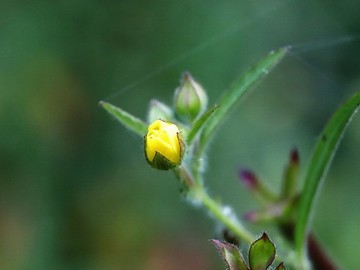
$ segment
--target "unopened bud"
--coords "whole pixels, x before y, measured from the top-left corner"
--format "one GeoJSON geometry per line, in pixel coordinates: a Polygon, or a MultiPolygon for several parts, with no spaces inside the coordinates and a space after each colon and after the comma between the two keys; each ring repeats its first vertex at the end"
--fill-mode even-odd
{"type": "Polygon", "coordinates": [[[277,196],[261,181],[260,180],[253,172],[247,169],[240,169],[238,173],[238,175],[241,180],[245,185],[253,194],[257,200],[261,203],[265,205],[269,202],[273,202],[277,200],[277,196]]]}
{"type": "Polygon", "coordinates": [[[193,79],[189,72],[185,72],[182,79],[181,84],[175,91],[175,98],[174,103],[177,116],[183,120],[192,121],[200,114],[206,110],[207,104],[208,99],[205,91],[201,85],[193,79]]]}
{"type": "Polygon", "coordinates": [[[147,117],[148,123],[151,123],[159,119],[166,121],[171,121],[171,120],[173,117],[173,112],[170,107],[169,107],[163,103],[155,99],[152,99],[149,104],[148,114],[147,117]]]}
{"type": "Polygon", "coordinates": [[[184,145],[180,137],[180,132],[178,128],[175,124],[167,122],[161,120],[157,120],[148,126],[148,133],[145,135],[144,140],[145,155],[146,159],[151,166],[157,169],[164,170],[168,170],[176,167],[181,164],[184,151],[184,145]]]}
{"type": "Polygon", "coordinates": [[[252,171],[244,169],[240,169],[242,170],[239,170],[239,176],[242,181],[245,185],[247,187],[250,189],[255,189],[258,185],[258,180],[256,176],[252,171]]]}
{"type": "Polygon", "coordinates": [[[290,153],[289,161],[285,169],[285,170],[282,182],[282,198],[291,198],[295,196],[296,194],[298,181],[300,160],[299,155],[299,154],[296,148],[294,148],[290,153]]]}

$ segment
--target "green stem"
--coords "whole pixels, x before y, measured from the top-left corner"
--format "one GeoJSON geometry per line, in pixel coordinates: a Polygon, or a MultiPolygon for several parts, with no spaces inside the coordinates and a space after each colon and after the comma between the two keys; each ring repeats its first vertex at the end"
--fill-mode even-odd
{"type": "Polygon", "coordinates": [[[213,217],[215,219],[221,223],[232,232],[236,235],[235,236],[244,241],[248,244],[251,244],[256,238],[249,232],[232,212],[230,208],[228,208],[212,198],[207,192],[201,182],[194,179],[193,175],[189,173],[185,167],[179,167],[174,169],[175,174],[182,184],[186,187],[187,193],[188,198],[197,205],[199,204],[208,210],[208,211],[213,217]]]}
{"type": "Polygon", "coordinates": [[[193,190],[198,198],[201,202],[204,207],[211,213],[214,218],[223,224],[240,239],[244,241],[249,244],[253,242],[255,238],[242,224],[236,217],[231,214],[233,213],[228,213],[228,210],[222,205],[209,196],[209,195],[202,186],[195,189],[197,190],[193,190]]]}

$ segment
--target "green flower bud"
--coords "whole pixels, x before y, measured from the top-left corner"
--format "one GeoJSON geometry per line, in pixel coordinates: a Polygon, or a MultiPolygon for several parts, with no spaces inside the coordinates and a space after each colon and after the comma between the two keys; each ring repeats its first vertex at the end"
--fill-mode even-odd
{"type": "Polygon", "coordinates": [[[144,140],[145,155],[146,159],[151,166],[157,169],[164,170],[168,170],[180,165],[182,160],[184,149],[184,145],[180,137],[180,132],[178,128],[175,124],[167,122],[161,120],[157,120],[149,125],[147,134],[145,135],[144,140]]]}
{"type": "Polygon", "coordinates": [[[208,99],[205,91],[201,85],[193,79],[189,72],[185,72],[182,79],[180,87],[176,88],[175,95],[174,104],[176,113],[178,117],[184,120],[189,121],[193,121],[200,114],[206,110],[207,104],[208,99]]]}
{"type": "Polygon", "coordinates": [[[171,121],[171,120],[173,117],[173,113],[172,109],[163,103],[155,99],[152,99],[149,104],[148,114],[147,117],[148,123],[151,123],[159,119],[166,121],[171,121]]]}

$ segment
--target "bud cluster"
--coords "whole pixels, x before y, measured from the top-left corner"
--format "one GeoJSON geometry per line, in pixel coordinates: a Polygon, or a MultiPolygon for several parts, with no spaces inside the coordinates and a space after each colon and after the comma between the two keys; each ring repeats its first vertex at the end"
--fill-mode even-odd
{"type": "Polygon", "coordinates": [[[147,134],[144,137],[144,147],[146,160],[154,168],[162,170],[168,170],[180,166],[185,152],[185,145],[182,136],[182,132],[178,126],[184,127],[190,124],[203,114],[206,109],[208,99],[205,91],[200,84],[193,79],[189,72],[184,73],[179,87],[175,89],[173,109],[159,101],[154,99],[150,101],[147,119],[149,123],[147,134]]]}

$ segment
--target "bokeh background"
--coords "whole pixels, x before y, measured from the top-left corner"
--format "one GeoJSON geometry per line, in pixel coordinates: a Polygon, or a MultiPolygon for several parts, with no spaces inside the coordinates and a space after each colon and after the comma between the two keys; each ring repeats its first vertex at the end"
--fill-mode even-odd
{"type": "MultiPolygon", "coordinates": [[[[0,8],[0,268],[5,270],[30,269],[78,269],[103,270],[124,269],[165,270],[188,269],[206,270],[225,269],[209,239],[218,235],[217,227],[206,214],[187,205],[179,194],[179,186],[172,174],[152,170],[144,161],[142,140],[122,127],[97,105],[100,100],[106,100],[145,119],[149,99],[156,98],[169,104],[183,71],[188,70],[206,88],[212,104],[235,78],[272,49],[285,45],[294,45],[294,50],[237,108],[224,124],[209,150],[207,184],[213,195],[234,206],[239,215],[258,207],[237,179],[237,168],[242,167],[253,168],[275,191],[279,188],[282,172],[290,150],[295,146],[300,150],[303,173],[315,141],[326,121],[339,104],[360,88],[359,0],[334,1],[295,0],[159,1],[110,1],[79,0],[57,1],[15,1],[1,0],[0,8]]],[[[360,120],[357,116],[345,135],[318,201],[313,229],[330,254],[334,256],[343,269],[359,269],[359,232],[360,120]]],[[[253,233],[260,233],[263,227],[256,226],[253,233]]]]}

